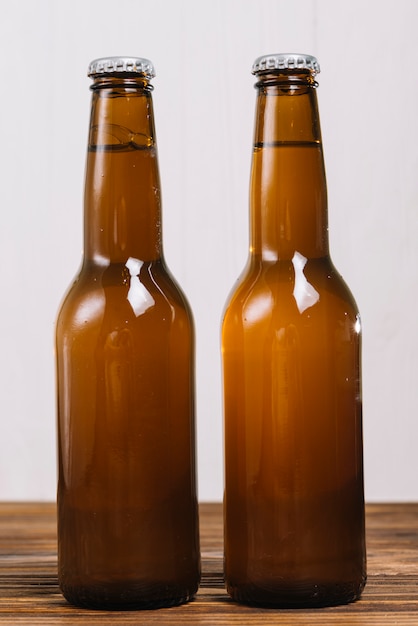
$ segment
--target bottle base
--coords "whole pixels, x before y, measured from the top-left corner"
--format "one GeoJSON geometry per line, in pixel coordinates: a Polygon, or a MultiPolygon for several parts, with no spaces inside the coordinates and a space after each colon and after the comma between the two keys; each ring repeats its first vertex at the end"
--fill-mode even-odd
{"type": "Polygon", "coordinates": [[[197,586],[189,590],[169,589],[164,583],[150,587],[149,585],[138,585],[134,587],[121,583],[109,585],[70,586],[70,585],[61,586],[61,591],[65,599],[71,604],[80,608],[115,611],[144,610],[166,608],[180,605],[192,601],[197,591],[197,586]]]}
{"type": "Polygon", "coordinates": [[[349,604],[359,599],[366,583],[366,578],[360,582],[353,582],[337,584],[326,584],[300,583],[296,585],[281,585],[280,587],[267,584],[262,586],[253,584],[241,585],[227,585],[227,591],[233,600],[241,604],[269,608],[293,609],[298,608],[317,608],[349,604]]]}

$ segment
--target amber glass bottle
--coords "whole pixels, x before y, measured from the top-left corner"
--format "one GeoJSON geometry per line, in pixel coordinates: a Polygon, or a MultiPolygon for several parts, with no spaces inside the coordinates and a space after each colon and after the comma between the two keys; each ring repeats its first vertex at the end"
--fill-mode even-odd
{"type": "Polygon", "coordinates": [[[85,191],[84,256],[81,270],[66,297],[59,314],[56,332],[59,466],[58,511],[59,581],[64,596],[75,605],[100,608],[132,608],[168,606],[186,601],[197,591],[200,572],[195,466],[194,405],[194,328],[188,302],[166,268],[162,253],[160,187],[150,81],[154,74],[152,63],[144,59],[112,58],[93,61],[88,71],[93,80],[85,191]]]}
{"type": "Polygon", "coordinates": [[[349,602],[359,597],[365,583],[364,504],[362,454],[362,411],[360,365],[360,320],[355,301],[330,260],[328,245],[326,183],[314,76],[319,70],[316,58],[305,55],[274,55],[257,59],[252,72],[257,75],[257,103],[250,197],[251,228],[249,261],[225,309],[222,332],[225,438],[225,562],[227,590],[235,600],[252,604],[288,607],[329,605],[349,602]]]}

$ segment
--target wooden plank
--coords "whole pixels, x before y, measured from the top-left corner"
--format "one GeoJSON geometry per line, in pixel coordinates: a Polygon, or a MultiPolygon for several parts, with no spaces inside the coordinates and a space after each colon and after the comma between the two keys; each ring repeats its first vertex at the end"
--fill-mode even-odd
{"type": "Polygon", "coordinates": [[[57,586],[56,569],[56,547],[55,506],[50,503],[1,503],[0,508],[0,625],[23,624],[34,626],[46,624],[131,624],[188,625],[257,626],[274,624],[280,626],[325,626],[340,624],[345,626],[374,625],[418,626],[418,504],[367,505],[367,531],[369,579],[362,600],[350,605],[317,610],[279,610],[250,608],[233,603],[224,592],[222,569],[222,508],[220,504],[201,504],[202,584],[195,600],[187,605],[154,611],[107,612],[82,610],[70,606],[62,597],[57,586]]]}

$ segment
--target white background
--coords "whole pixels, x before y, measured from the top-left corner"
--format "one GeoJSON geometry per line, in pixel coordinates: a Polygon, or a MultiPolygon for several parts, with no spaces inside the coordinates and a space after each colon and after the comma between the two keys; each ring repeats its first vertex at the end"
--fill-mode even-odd
{"type": "Polygon", "coordinates": [[[156,66],[154,99],[163,193],[164,236],[166,261],[187,294],[195,314],[197,333],[197,379],[199,488],[201,501],[222,499],[222,427],[219,332],[223,304],[246,259],[248,243],[248,189],[255,102],[254,80],[249,71],[256,56],[266,53],[292,51],[315,54],[321,63],[319,98],[328,182],[331,250],[335,264],[353,290],[362,314],[364,337],[364,414],[366,493],[367,500],[418,500],[418,330],[418,124],[417,37],[418,3],[414,0],[297,0],[67,0],[3,2],[0,29],[1,88],[0,149],[0,261],[1,283],[0,330],[0,499],[54,499],[56,478],[55,435],[54,321],[60,301],[81,260],[83,183],[90,96],[86,67],[93,58],[110,55],[148,56],[156,66]]]}

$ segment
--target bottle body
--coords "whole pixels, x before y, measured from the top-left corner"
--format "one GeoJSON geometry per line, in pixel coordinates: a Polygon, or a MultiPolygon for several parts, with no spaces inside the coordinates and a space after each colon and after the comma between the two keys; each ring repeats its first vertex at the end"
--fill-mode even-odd
{"type": "Polygon", "coordinates": [[[160,243],[161,228],[158,171],[152,129],[144,131],[150,111],[150,93],[133,84],[128,88],[123,86],[98,87],[94,94],[86,179],[85,212],[85,253],[81,271],[64,301],[58,317],[56,335],[58,406],[58,530],[59,582],[66,599],[77,605],[98,608],[139,608],[167,606],[184,602],[194,595],[198,587],[200,570],[195,464],[194,399],[194,333],[192,315],[187,301],[165,266],[160,243]]]}
{"type": "Polygon", "coordinates": [[[251,203],[251,250],[248,265],[226,307],[222,328],[225,440],[225,571],[227,590],[235,600],[258,605],[291,607],[339,604],[358,598],[365,583],[365,562],[360,351],[361,347],[360,320],[354,299],[330,260],[327,248],[326,190],[321,145],[317,134],[312,135],[312,87],[288,87],[289,75],[284,75],[281,89],[270,86],[260,88],[252,172],[251,203]],[[298,128],[296,141],[279,130],[278,116],[293,116],[292,128],[298,128]],[[309,120],[306,136],[301,131],[309,120]]]}
{"type": "Polygon", "coordinates": [[[228,591],[237,601],[282,606],[303,606],[339,603],[357,598],[364,584],[364,510],[361,462],[362,450],[358,358],[360,347],[355,327],[359,322],[356,308],[335,270],[323,258],[305,264],[305,277],[320,295],[320,303],[301,314],[293,297],[295,268],[289,260],[262,267],[255,265],[230,303],[225,316],[223,335],[223,360],[225,399],[226,486],[225,493],[225,562],[228,591]]]}

